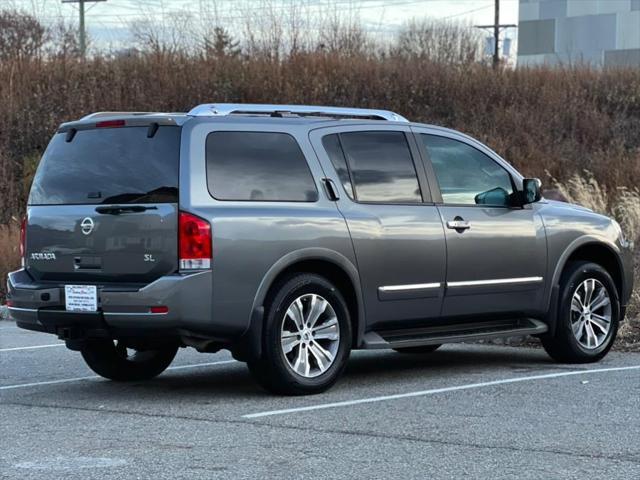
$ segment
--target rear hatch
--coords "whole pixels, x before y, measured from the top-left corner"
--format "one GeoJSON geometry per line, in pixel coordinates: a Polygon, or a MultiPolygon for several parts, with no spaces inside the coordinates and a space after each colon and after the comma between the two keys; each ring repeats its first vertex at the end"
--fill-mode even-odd
{"type": "Polygon", "coordinates": [[[120,119],[61,129],[52,139],[37,170],[29,197],[27,218],[25,268],[36,280],[84,283],[147,283],[178,269],[178,218],[180,127],[155,123],[144,125],[138,120],[130,124],[120,119]]]}

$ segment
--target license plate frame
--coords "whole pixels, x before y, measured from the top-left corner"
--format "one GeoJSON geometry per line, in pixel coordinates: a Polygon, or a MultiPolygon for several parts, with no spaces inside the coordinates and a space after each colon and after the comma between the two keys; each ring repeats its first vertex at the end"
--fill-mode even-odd
{"type": "Polygon", "coordinates": [[[73,312],[97,312],[98,308],[97,289],[96,285],[65,285],[65,310],[73,312]]]}

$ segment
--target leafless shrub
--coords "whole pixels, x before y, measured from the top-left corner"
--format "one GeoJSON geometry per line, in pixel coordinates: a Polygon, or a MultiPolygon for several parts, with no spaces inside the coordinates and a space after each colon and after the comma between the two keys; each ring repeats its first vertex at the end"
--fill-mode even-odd
{"type": "Polygon", "coordinates": [[[9,223],[4,225],[0,224],[0,303],[3,303],[6,293],[6,274],[20,267],[19,241],[20,237],[20,229],[18,219],[12,219],[9,223]]]}

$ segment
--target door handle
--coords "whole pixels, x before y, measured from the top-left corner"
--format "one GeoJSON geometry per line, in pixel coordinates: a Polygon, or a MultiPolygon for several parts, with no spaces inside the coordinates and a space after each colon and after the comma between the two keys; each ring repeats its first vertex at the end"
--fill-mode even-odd
{"type": "Polygon", "coordinates": [[[328,178],[324,178],[323,181],[327,195],[331,201],[336,201],[340,199],[337,188],[335,184],[332,180],[328,178]]]}
{"type": "Polygon", "coordinates": [[[471,224],[469,222],[465,221],[464,220],[457,217],[455,220],[449,221],[447,223],[447,228],[452,229],[459,231],[460,230],[466,230],[471,228],[471,224]]]}

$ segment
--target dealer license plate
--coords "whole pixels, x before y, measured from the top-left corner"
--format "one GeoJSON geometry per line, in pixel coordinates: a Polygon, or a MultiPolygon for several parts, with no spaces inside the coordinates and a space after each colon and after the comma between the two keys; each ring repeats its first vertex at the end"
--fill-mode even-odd
{"type": "Polygon", "coordinates": [[[93,312],[97,311],[97,287],[88,285],[65,285],[65,307],[67,311],[89,312],[93,312]]]}

